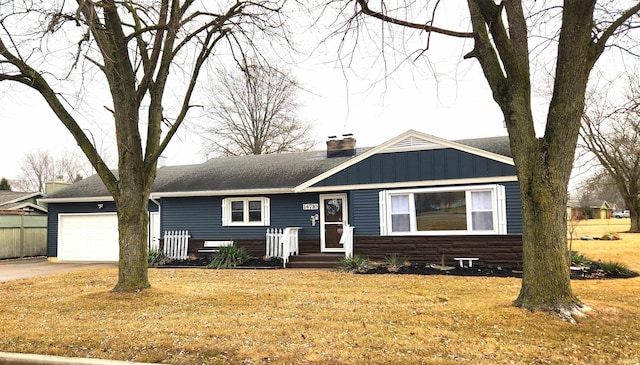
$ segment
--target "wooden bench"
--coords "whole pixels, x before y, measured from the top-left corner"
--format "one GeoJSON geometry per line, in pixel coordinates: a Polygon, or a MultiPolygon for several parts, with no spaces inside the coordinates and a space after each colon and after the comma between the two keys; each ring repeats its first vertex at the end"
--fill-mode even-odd
{"type": "Polygon", "coordinates": [[[466,261],[468,262],[468,266],[471,267],[473,266],[473,261],[479,260],[479,258],[472,258],[464,257],[460,257],[458,258],[454,258],[454,260],[458,260],[459,262],[460,267],[464,267],[464,261],[466,261]]]}
{"type": "Polygon", "coordinates": [[[220,248],[220,247],[231,246],[234,244],[234,241],[204,241],[203,246],[203,248],[198,250],[198,252],[218,252],[220,248]]]}

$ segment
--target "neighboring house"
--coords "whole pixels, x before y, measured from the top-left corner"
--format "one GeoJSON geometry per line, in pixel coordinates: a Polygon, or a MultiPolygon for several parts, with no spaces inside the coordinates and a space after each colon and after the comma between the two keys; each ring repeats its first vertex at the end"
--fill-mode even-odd
{"type": "Polygon", "coordinates": [[[19,192],[0,190],[0,214],[14,214],[18,215],[23,214],[47,214],[47,208],[38,204],[37,200],[45,196],[45,194],[40,192],[19,192]]]}
{"type": "Polygon", "coordinates": [[[606,201],[599,202],[588,202],[585,208],[580,202],[572,200],[568,202],[567,211],[567,219],[572,220],[597,219],[608,219],[612,217],[613,211],[618,209],[616,203],[610,203],[606,201]]]}
{"type": "MultiPolygon", "coordinates": [[[[457,263],[456,257],[478,257],[478,264],[492,266],[520,265],[522,260],[522,225],[519,189],[507,137],[500,137],[451,141],[410,130],[374,148],[356,148],[354,138],[332,139],[327,142],[327,151],[214,158],[202,164],[160,167],[150,198],[150,241],[159,238],[161,231],[189,230],[189,254],[198,256],[206,241],[229,241],[246,248],[255,256],[265,256],[266,229],[296,227],[299,249],[297,258],[308,256],[353,254],[379,260],[391,254],[407,256],[413,262],[457,263]]],[[[59,260],[113,261],[118,259],[117,223],[113,201],[97,176],[91,176],[42,200],[49,205],[48,255],[59,260]]]]}
{"type": "Polygon", "coordinates": [[[47,208],[37,203],[37,199],[42,198],[45,194],[38,192],[17,192],[0,190],[0,259],[45,255],[46,251],[46,220],[47,208]]]}

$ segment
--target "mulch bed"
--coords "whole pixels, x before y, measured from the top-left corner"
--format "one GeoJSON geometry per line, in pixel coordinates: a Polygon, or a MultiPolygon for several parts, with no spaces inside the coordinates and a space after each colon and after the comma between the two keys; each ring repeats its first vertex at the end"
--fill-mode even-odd
{"type": "MultiPolygon", "coordinates": [[[[282,261],[277,259],[267,260],[260,258],[251,258],[247,261],[235,268],[240,269],[274,269],[283,267],[282,261]]],[[[161,266],[157,266],[157,268],[191,268],[189,267],[198,268],[205,268],[211,261],[211,259],[197,258],[199,259],[176,260],[172,260],[161,266]]]]}
{"type": "MultiPolygon", "coordinates": [[[[522,278],[522,273],[521,268],[514,268],[498,267],[494,268],[484,267],[453,267],[447,270],[443,270],[422,264],[410,264],[412,265],[403,266],[394,271],[390,271],[386,266],[373,267],[361,272],[357,272],[357,274],[391,274],[400,275],[404,274],[423,275],[473,276],[474,277],[484,276],[489,277],[511,277],[522,278]]],[[[571,279],[581,280],[594,279],[611,279],[630,278],[639,276],[640,274],[632,271],[629,275],[615,274],[605,274],[596,261],[590,268],[584,268],[580,271],[576,270],[571,270],[571,279]]],[[[262,258],[251,258],[246,262],[236,267],[236,269],[275,269],[282,268],[282,261],[278,259],[266,260],[262,258]]],[[[187,260],[173,260],[162,266],[156,266],[159,268],[204,268],[210,263],[210,259],[191,259],[187,260]]]]}
{"type": "Polygon", "coordinates": [[[411,264],[411,265],[399,267],[396,271],[389,271],[386,266],[381,266],[369,269],[363,272],[357,272],[360,274],[392,274],[437,275],[462,276],[479,276],[502,277],[522,277],[522,273],[519,269],[513,268],[506,268],[458,267],[454,267],[449,270],[442,270],[422,264],[411,264]]]}
{"type": "MultiPolygon", "coordinates": [[[[411,265],[400,267],[395,271],[391,271],[385,266],[374,267],[358,273],[359,274],[404,274],[427,275],[471,276],[504,277],[511,277],[522,278],[522,268],[509,268],[499,267],[495,268],[479,267],[454,267],[448,270],[442,270],[421,264],[411,264],[411,265]]],[[[640,275],[636,272],[632,272],[627,275],[616,273],[606,274],[596,262],[591,267],[571,271],[571,279],[581,280],[594,279],[616,279],[636,277],[640,275]]]]}

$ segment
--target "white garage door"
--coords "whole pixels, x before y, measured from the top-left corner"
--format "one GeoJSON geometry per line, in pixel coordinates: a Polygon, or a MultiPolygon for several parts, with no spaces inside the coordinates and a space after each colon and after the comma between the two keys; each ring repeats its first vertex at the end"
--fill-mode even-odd
{"type": "Polygon", "coordinates": [[[60,214],[58,225],[58,261],[118,261],[119,256],[118,237],[117,217],[116,213],[102,213],[98,214],[60,214]]]}

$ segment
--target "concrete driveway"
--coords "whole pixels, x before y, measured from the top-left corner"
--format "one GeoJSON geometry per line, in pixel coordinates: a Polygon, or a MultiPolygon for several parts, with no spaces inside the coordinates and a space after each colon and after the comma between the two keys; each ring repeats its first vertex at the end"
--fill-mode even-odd
{"type": "Polygon", "coordinates": [[[96,269],[101,268],[116,268],[118,263],[83,263],[61,262],[50,262],[43,258],[32,258],[30,259],[4,260],[0,262],[0,282],[4,282],[13,280],[43,276],[65,272],[80,270],[96,269]]]}

